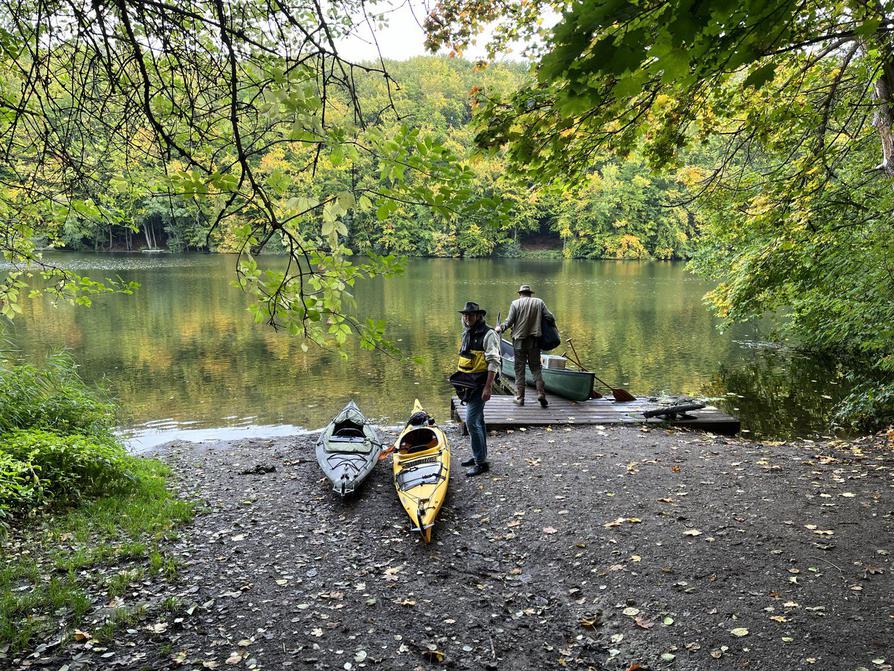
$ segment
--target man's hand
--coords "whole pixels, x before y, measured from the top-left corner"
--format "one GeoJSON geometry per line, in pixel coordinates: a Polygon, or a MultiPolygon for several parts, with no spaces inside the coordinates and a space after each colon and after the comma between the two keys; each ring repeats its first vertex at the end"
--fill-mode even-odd
{"type": "Polygon", "coordinates": [[[494,330],[497,334],[501,334],[502,332],[502,327],[498,325],[498,326],[495,327],[494,330]]]}
{"type": "Polygon", "coordinates": [[[487,402],[491,398],[492,394],[492,384],[486,384],[482,390],[481,397],[482,401],[487,402]]]}

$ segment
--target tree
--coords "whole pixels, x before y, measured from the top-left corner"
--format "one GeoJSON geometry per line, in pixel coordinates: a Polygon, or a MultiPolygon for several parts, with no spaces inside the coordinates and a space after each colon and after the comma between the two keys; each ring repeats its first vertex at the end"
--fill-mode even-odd
{"type": "MultiPolygon", "coordinates": [[[[803,348],[868,356],[889,389],[894,388],[894,300],[894,240],[890,225],[894,171],[894,3],[826,0],[802,1],[660,0],[655,2],[582,0],[567,7],[556,26],[542,35],[537,51],[537,85],[508,96],[482,99],[486,109],[477,142],[484,147],[507,147],[513,167],[521,174],[551,179],[586,174],[607,155],[642,152],[656,168],[687,165],[691,195],[687,200],[705,222],[696,269],[720,281],[707,300],[725,319],[746,320],[770,312],[783,313],[785,333],[803,348]]],[[[432,44],[467,42],[477,23],[492,16],[492,10],[472,0],[443,0],[429,22],[432,44]]],[[[497,41],[538,28],[530,19],[555,3],[523,3],[522,27],[504,24],[497,41]]]]}
{"type": "Polygon", "coordinates": [[[173,203],[194,200],[207,222],[207,237],[220,239],[239,253],[237,271],[240,284],[256,296],[255,317],[320,343],[339,344],[353,332],[370,348],[381,343],[381,324],[350,315],[350,289],[358,278],[398,270],[397,259],[377,256],[355,263],[345,242],[349,213],[373,212],[383,220],[397,203],[428,207],[443,214],[476,207],[468,197],[471,173],[444,144],[397,122],[384,129],[376,121],[394,112],[390,99],[370,110],[357,92],[363,78],[380,78],[390,92],[393,82],[382,64],[352,63],[339,55],[337,43],[359,26],[376,24],[375,4],[364,0],[241,2],[217,0],[169,3],[162,0],[28,0],[0,2],[0,247],[16,267],[0,288],[3,313],[12,316],[31,276],[41,272],[47,292],[86,302],[92,293],[133,287],[91,282],[42,261],[33,241],[40,237],[54,245],[86,224],[134,226],[134,212],[158,211],[152,200],[167,204],[174,219],[173,203]],[[350,164],[372,156],[380,167],[380,183],[367,188],[336,181],[317,183],[321,170],[350,164]],[[260,268],[254,256],[271,245],[287,249],[286,267],[260,268]],[[289,162],[274,166],[274,149],[288,156],[289,162]]]}

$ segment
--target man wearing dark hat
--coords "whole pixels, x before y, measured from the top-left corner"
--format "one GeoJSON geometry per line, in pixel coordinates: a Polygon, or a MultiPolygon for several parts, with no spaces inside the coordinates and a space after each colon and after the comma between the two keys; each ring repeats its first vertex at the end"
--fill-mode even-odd
{"type": "Polygon", "coordinates": [[[529,366],[534,379],[540,405],[544,408],[548,406],[541,369],[539,338],[542,334],[541,321],[543,317],[554,318],[543,301],[533,296],[533,291],[528,284],[522,284],[518,290],[519,298],[513,301],[506,320],[494,329],[498,334],[511,327],[515,361],[514,365],[516,386],[516,397],[514,403],[524,406],[526,376],[525,365],[529,366]]]}
{"type": "Polygon", "coordinates": [[[467,406],[466,425],[471,441],[472,457],[460,463],[464,467],[470,467],[466,473],[468,477],[476,476],[489,470],[487,458],[486,428],[484,417],[484,405],[491,398],[493,381],[500,368],[500,351],[499,340],[495,332],[485,321],[486,312],[476,303],[468,301],[460,312],[462,316],[463,330],[457,370],[452,379],[459,377],[465,385],[462,396],[467,406]]]}

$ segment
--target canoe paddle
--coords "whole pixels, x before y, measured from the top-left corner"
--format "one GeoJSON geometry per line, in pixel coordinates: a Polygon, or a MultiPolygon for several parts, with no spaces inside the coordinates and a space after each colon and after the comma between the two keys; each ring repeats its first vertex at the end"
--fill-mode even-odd
{"type": "MultiPolygon", "coordinates": [[[[628,402],[636,400],[636,397],[635,397],[623,388],[614,388],[599,378],[593,373],[595,379],[610,390],[615,400],[619,402],[628,402]]],[[[575,358],[574,363],[583,371],[592,373],[592,371],[587,371],[581,363],[571,338],[567,338],[566,341],[571,348],[575,358]]]]}

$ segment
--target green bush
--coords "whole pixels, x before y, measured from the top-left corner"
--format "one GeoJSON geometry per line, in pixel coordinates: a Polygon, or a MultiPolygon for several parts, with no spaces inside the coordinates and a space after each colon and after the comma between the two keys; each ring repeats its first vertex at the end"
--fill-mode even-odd
{"type": "Polygon", "coordinates": [[[29,504],[38,498],[34,483],[33,474],[28,464],[13,457],[0,448],[0,526],[1,528],[9,511],[15,502],[16,507],[29,504]]]}
{"type": "Polygon", "coordinates": [[[839,425],[866,433],[879,430],[888,426],[894,426],[894,380],[885,381],[873,380],[860,382],[852,388],[835,413],[834,419],[839,425]]]}
{"type": "Polygon", "coordinates": [[[106,437],[111,436],[115,423],[115,406],[99,396],[99,392],[88,387],[78,375],[76,366],[69,355],[63,354],[49,356],[44,367],[38,368],[29,364],[12,364],[6,361],[0,362],[0,434],[18,429],[39,428],[62,434],[81,434],[106,437]]]}
{"type": "Polygon", "coordinates": [[[5,433],[0,440],[0,507],[8,511],[22,510],[45,504],[66,505],[80,500],[112,492],[131,481],[129,473],[129,458],[123,446],[112,439],[80,435],[63,436],[40,429],[27,429],[5,433]]]}
{"type": "Polygon", "coordinates": [[[83,382],[72,359],[63,353],[47,357],[45,366],[39,368],[30,364],[14,364],[7,361],[0,362],[0,527],[8,524],[10,517],[20,518],[27,513],[48,505],[62,506],[112,492],[117,487],[129,481],[129,459],[124,448],[114,436],[115,407],[83,382]]]}

